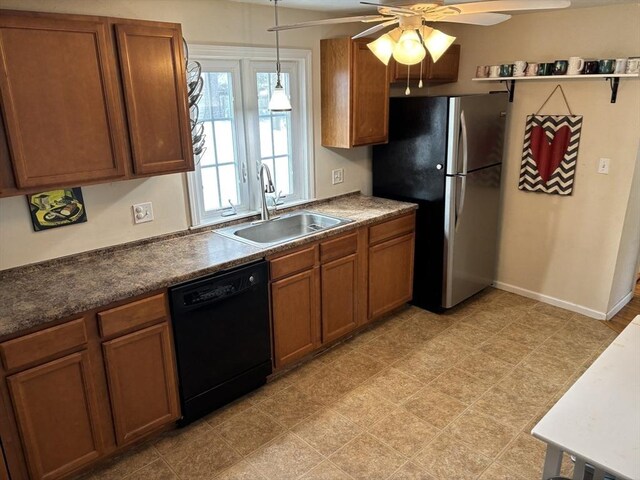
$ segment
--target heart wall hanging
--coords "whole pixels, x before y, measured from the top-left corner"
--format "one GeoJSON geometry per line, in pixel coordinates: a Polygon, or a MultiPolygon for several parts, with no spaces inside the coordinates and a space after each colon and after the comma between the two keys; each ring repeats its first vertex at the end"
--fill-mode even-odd
{"type": "MultiPolygon", "coordinates": [[[[519,184],[519,190],[556,194],[566,196],[572,194],[577,163],[583,116],[572,115],[541,115],[535,114],[527,117],[519,184]]],[[[557,90],[558,86],[547,99],[557,90]]]]}

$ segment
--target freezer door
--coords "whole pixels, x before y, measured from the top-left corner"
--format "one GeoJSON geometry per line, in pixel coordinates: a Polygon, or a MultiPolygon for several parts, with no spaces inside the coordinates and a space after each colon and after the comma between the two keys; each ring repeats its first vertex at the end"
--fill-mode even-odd
{"type": "Polygon", "coordinates": [[[508,99],[506,93],[495,93],[497,94],[473,95],[461,97],[451,97],[449,101],[449,120],[447,160],[447,175],[463,174],[492,165],[500,164],[502,160],[508,99]]]}
{"type": "Polygon", "coordinates": [[[449,308],[468,298],[492,283],[495,275],[497,251],[497,233],[500,197],[501,165],[480,169],[465,176],[447,176],[445,186],[445,199],[443,291],[442,307],[449,308]]]}

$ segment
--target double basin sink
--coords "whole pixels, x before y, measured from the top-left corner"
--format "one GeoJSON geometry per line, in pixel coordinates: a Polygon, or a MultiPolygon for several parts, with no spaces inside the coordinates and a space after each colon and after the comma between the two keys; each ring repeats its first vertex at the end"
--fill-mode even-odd
{"type": "Polygon", "coordinates": [[[350,223],[353,221],[323,214],[304,211],[300,211],[277,217],[269,221],[247,223],[216,230],[218,234],[259,247],[264,248],[300,238],[322,231],[350,223]]]}

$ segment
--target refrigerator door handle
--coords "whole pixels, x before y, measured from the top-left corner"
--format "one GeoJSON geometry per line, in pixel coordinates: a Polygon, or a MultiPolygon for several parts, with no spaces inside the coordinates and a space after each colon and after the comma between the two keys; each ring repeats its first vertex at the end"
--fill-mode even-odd
{"type": "Polygon", "coordinates": [[[465,176],[468,172],[468,137],[466,120],[464,111],[462,111],[460,115],[460,124],[462,147],[462,157],[463,163],[462,168],[462,172],[458,172],[465,176]]]}
{"type": "Polygon", "coordinates": [[[458,227],[459,219],[464,207],[466,193],[467,175],[459,175],[456,177],[461,179],[460,196],[459,202],[456,202],[455,223],[454,227],[457,232],[458,227]]]}

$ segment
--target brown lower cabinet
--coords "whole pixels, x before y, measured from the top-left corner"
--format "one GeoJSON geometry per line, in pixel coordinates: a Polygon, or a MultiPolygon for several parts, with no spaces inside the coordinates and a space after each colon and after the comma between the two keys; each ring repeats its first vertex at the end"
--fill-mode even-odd
{"type": "Polygon", "coordinates": [[[414,234],[408,234],[370,247],[369,252],[369,315],[373,318],[380,316],[407,302],[412,299],[413,275],[414,234]]]}
{"type": "Polygon", "coordinates": [[[8,377],[7,380],[31,478],[36,479],[53,479],[58,478],[99,458],[103,452],[97,425],[97,410],[88,356],[85,350],[55,360],[8,377]]]}
{"type": "Polygon", "coordinates": [[[104,343],[103,348],[110,393],[117,445],[128,444],[163,425],[177,419],[179,414],[177,382],[174,370],[170,331],[167,323],[162,323],[115,339],[104,343]]]}
{"type": "Polygon", "coordinates": [[[9,406],[9,418],[0,410],[0,432],[13,480],[51,480],[65,478],[151,434],[177,419],[180,415],[172,337],[166,292],[159,293],[86,313],[81,317],[0,343],[1,376],[0,396],[9,406]]]}
{"type": "Polygon", "coordinates": [[[357,255],[354,254],[322,265],[321,270],[321,280],[322,284],[321,295],[322,319],[322,342],[330,342],[354,330],[357,326],[357,305],[358,269],[357,255]]]}
{"type": "Polygon", "coordinates": [[[363,227],[357,232],[335,237],[295,251],[277,255],[270,258],[274,362],[276,369],[294,363],[324,345],[342,338],[367,323],[396,308],[412,298],[415,214],[411,213],[388,220],[370,227],[363,227]]]}
{"type": "Polygon", "coordinates": [[[311,268],[302,272],[272,283],[271,288],[272,296],[274,342],[274,361],[277,368],[291,363],[310,353],[319,346],[318,329],[320,321],[318,302],[318,268],[311,268]]]}

